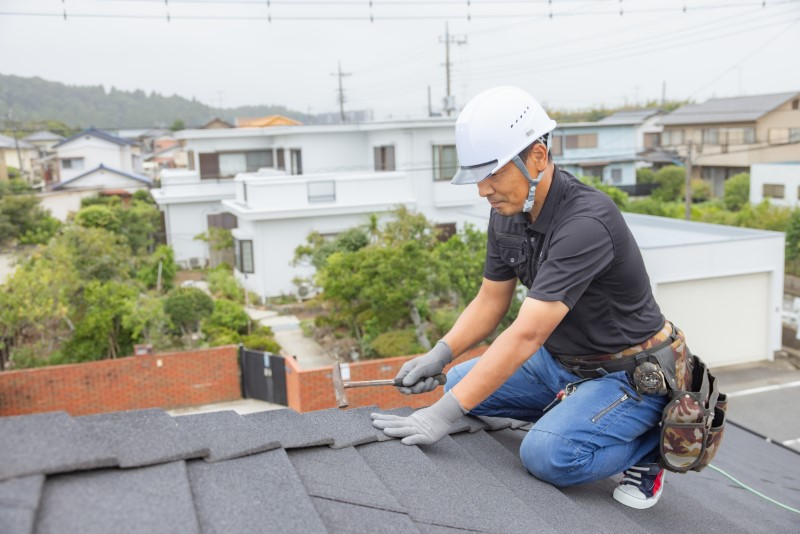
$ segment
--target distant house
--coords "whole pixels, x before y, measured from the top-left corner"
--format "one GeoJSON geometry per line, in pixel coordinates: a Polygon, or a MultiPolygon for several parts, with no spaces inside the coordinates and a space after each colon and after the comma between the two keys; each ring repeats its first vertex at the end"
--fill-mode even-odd
{"type": "Polygon", "coordinates": [[[33,176],[33,170],[34,164],[38,157],[37,147],[21,139],[15,139],[11,137],[0,135],[0,180],[9,180],[8,168],[11,167],[20,170],[23,178],[30,183],[34,183],[33,176]]]}
{"type": "Polygon", "coordinates": [[[210,121],[202,126],[199,127],[199,129],[212,129],[229,128],[233,128],[234,126],[228,122],[223,120],[219,118],[215,118],[210,121]]]}
{"type": "Polygon", "coordinates": [[[703,103],[683,106],[660,119],[664,129],[661,138],[661,147],[677,152],[681,157],[686,157],[690,142],[692,146],[693,177],[710,181],[715,195],[722,196],[724,181],[733,175],[748,171],[752,164],[789,161],[797,160],[800,152],[800,91],[783,93],[710,99],[703,103]]]}
{"type": "Polygon", "coordinates": [[[65,137],[48,131],[40,131],[23,138],[24,141],[39,148],[40,154],[46,154],[54,152],[54,146],[64,140],[65,140],[65,137]]]}
{"type": "Polygon", "coordinates": [[[258,118],[235,118],[236,128],[253,127],[291,126],[297,126],[302,124],[302,123],[293,119],[279,115],[272,115],[258,118]]]}
{"type": "Polygon", "coordinates": [[[113,169],[123,173],[134,174],[142,174],[141,160],[138,148],[134,142],[108,133],[92,127],[54,145],[59,165],[59,182],[65,182],[82,175],[101,166],[107,169],[113,169]]]}
{"type": "Polygon", "coordinates": [[[99,191],[110,190],[124,190],[129,192],[133,192],[139,189],[144,189],[149,188],[152,184],[152,180],[146,176],[139,174],[126,172],[107,167],[102,164],[97,167],[72,178],[61,182],[53,186],[54,191],[64,190],[91,189],[99,191]]]}
{"type": "Polygon", "coordinates": [[[54,146],[64,140],[66,137],[47,131],[39,131],[22,139],[37,148],[38,156],[33,163],[34,182],[43,181],[45,185],[50,184],[55,181],[58,175],[58,161],[55,154],[54,146]]]}
{"type": "Polygon", "coordinates": [[[154,179],[159,179],[161,170],[175,168],[183,168],[187,167],[187,162],[186,153],[179,142],[172,133],[161,135],[149,141],[153,151],[142,155],[143,166],[144,172],[154,179]]]}
{"type": "Polygon", "coordinates": [[[793,208],[800,207],[800,160],[790,162],[768,163],[753,164],[750,169],[750,203],[759,203],[766,199],[775,205],[793,208]]]}
{"type": "Polygon", "coordinates": [[[595,122],[562,123],[555,130],[551,148],[554,161],[564,169],[577,176],[589,176],[598,178],[604,183],[616,186],[634,186],[636,182],[636,167],[641,166],[639,154],[656,143],[660,128],[656,123],[662,113],[658,108],[632,111],[622,111],[595,122]]]}

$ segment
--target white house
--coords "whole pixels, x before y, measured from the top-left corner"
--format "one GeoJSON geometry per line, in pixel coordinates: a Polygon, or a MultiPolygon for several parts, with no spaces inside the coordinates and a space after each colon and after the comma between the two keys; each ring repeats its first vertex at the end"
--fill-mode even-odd
{"type": "Polygon", "coordinates": [[[750,179],[750,202],[756,204],[768,199],[773,205],[795,208],[800,204],[800,161],[791,162],[751,164],[750,179]]]}
{"type": "Polygon", "coordinates": [[[93,127],[52,146],[56,152],[59,163],[58,169],[61,182],[65,182],[75,177],[102,166],[127,173],[141,174],[142,170],[139,151],[133,142],[115,136],[93,127]]]}
{"type": "Polygon", "coordinates": [[[164,220],[167,242],[174,250],[176,262],[188,267],[202,266],[208,261],[210,254],[207,243],[195,237],[206,232],[213,225],[231,228],[235,226],[235,219],[231,220],[222,204],[223,200],[234,198],[235,193],[233,180],[206,179],[202,180],[197,172],[184,169],[162,169],[161,174],[161,188],[151,189],[151,194],[164,215],[164,220]]]}
{"type": "MultiPolygon", "coordinates": [[[[165,214],[169,242],[173,247],[178,261],[202,264],[210,257],[207,245],[193,238],[208,229],[209,225],[239,226],[235,234],[242,242],[251,234],[270,243],[269,271],[265,273],[260,262],[268,257],[255,251],[257,275],[247,277],[249,286],[262,297],[294,292],[293,277],[304,274],[289,266],[293,252],[311,230],[331,235],[365,221],[369,213],[390,211],[397,204],[405,204],[453,230],[462,222],[458,210],[481,201],[474,187],[453,187],[448,182],[457,169],[453,119],[426,120],[360,124],[188,130],[175,133],[187,152],[190,172],[164,170],[161,189],[152,192],[165,214]],[[278,229],[279,220],[291,221],[291,229],[278,229]],[[237,221],[226,220],[224,213],[231,213],[237,221]],[[234,179],[236,175],[238,192],[234,201],[234,179]]],[[[261,244],[254,239],[254,250],[261,251],[261,244]]]]}
{"type": "MultiPolygon", "coordinates": [[[[664,315],[685,332],[690,349],[712,367],[773,359],[774,352],[781,349],[781,341],[784,268],[784,233],[766,231],[628,213],[622,213],[642,253],[655,297],[664,315]]],[[[488,223],[488,212],[478,210],[470,213],[472,222],[483,229],[488,223]]]]}

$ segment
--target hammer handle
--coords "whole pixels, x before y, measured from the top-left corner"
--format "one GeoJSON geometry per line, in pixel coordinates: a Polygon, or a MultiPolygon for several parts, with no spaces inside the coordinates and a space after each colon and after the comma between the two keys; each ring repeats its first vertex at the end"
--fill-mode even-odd
{"type": "MultiPolygon", "coordinates": [[[[346,388],[360,387],[383,386],[387,385],[390,386],[402,386],[402,379],[386,379],[384,380],[361,381],[353,382],[344,382],[343,386],[346,388]]],[[[435,376],[434,378],[440,385],[444,385],[447,380],[446,375],[442,373],[435,376]]]]}

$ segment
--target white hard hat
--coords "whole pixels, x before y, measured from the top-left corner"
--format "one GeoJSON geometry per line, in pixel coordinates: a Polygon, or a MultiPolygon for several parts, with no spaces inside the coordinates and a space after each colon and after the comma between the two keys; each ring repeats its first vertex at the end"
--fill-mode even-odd
{"type": "Polygon", "coordinates": [[[452,184],[475,184],[496,172],[510,161],[524,149],[556,128],[556,122],[549,117],[538,101],[525,91],[516,87],[502,86],[484,91],[473,98],[461,112],[456,122],[456,146],[460,168],[451,181],[452,184]]]}

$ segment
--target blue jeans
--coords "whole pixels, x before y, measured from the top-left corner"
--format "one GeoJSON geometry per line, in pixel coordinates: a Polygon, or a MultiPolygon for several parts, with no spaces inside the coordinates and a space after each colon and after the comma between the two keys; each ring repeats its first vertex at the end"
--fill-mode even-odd
{"type": "MultiPolygon", "coordinates": [[[[656,461],[660,430],[658,426],[667,397],[637,394],[625,372],[617,372],[579,384],[576,391],[544,412],[545,408],[555,399],[557,393],[570,383],[578,382],[580,378],[564,369],[543,346],[530,358],[494,393],[470,412],[474,415],[506,417],[535,423],[521,444],[520,457],[525,467],[533,476],[556,486],[569,486],[607,478],[639,463],[656,461]]],[[[453,367],[448,373],[445,389],[449,390],[467,374],[478,360],[474,359],[453,367]]]]}

